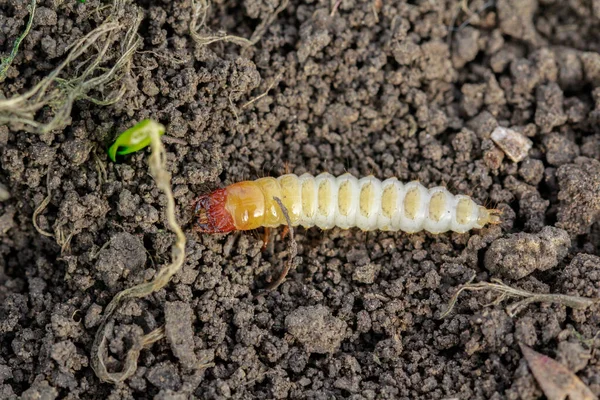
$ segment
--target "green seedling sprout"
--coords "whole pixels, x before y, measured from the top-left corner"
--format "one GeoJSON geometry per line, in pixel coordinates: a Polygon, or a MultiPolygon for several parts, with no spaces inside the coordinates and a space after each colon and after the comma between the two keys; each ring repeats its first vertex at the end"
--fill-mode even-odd
{"type": "Polygon", "coordinates": [[[113,144],[108,150],[108,155],[113,162],[116,162],[116,155],[124,155],[136,152],[150,145],[151,143],[151,132],[157,132],[160,137],[166,132],[164,126],[147,118],[119,135],[119,136],[113,144]]]}

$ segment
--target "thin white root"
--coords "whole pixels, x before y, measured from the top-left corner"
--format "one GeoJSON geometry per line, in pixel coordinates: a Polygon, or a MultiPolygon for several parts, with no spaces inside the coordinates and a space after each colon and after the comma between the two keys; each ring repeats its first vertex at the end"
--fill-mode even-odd
{"type": "Polygon", "coordinates": [[[266,31],[269,25],[276,19],[277,15],[287,7],[289,0],[281,0],[281,2],[275,11],[262,20],[255,30],[250,39],[245,38],[233,35],[227,35],[201,34],[200,30],[206,28],[206,19],[210,5],[208,0],[196,0],[192,0],[192,6],[193,12],[189,27],[191,37],[198,45],[202,46],[221,41],[233,43],[245,48],[255,45],[259,41],[266,31]]]}
{"type": "Polygon", "coordinates": [[[186,238],[176,219],[175,212],[175,202],[170,184],[171,176],[166,169],[166,151],[161,141],[159,131],[164,128],[160,124],[153,122],[147,126],[147,132],[151,139],[151,148],[152,152],[149,158],[149,166],[150,172],[156,183],[157,187],[163,191],[167,199],[166,215],[169,228],[175,233],[176,239],[172,249],[172,262],[161,269],[152,281],[144,283],[122,291],[117,294],[105,309],[103,317],[96,334],[91,353],[91,365],[99,379],[115,384],[122,382],[134,374],[137,367],[137,362],[141,349],[148,346],[164,337],[164,326],[140,338],[127,353],[121,372],[109,372],[104,361],[107,340],[106,333],[112,326],[112,321],[109,325],[110,318],[122,302],[129,299],[144,297],[162,288],[168,284],[172,276],[180,270],[184,262],[186,238]]]}

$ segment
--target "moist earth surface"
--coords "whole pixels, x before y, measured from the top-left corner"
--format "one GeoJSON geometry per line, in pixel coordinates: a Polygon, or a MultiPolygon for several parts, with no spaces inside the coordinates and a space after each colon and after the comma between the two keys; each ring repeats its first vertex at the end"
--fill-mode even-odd
{"type": "MultiPolygon", "coordinates": [[[[519,300],[488,291],[463,291],[451,313],[441,318],[460,285],[501,279],[507,285],[531,292],[600,298],[600,43],[599,2],[583,0],[413,1],[294,1],[279,0],[157,1],[39,0],[30,29],[0,84],[0,98],[12,98],[35,86],[70,56],[72,45],[103,24],[115,24],[61,71],[51,90],[70,91],[101,50],[104,57],[57,127],[45,132],[14,120],[0,127],[0,399],[183,399],[188,398],[297,399],[539,399],[544,397],[519,348],[520,342],[562,363],[599,397],[600,393],[600,306],[577,310],[555,302],[533,302],[510,314],[506,307],[519,300]],[[279,175],[283,172],[393,177],[472,196],[478,203],[502,210],[502,224],[463,234],[414,234],[295,228],[298,256],[285,282],[272,292],[263,291],[281,274],[290,253],[289,238],[277,233],[263,252],[260,231],[212,235],[193,233],[191,205],[197,196],[240,180],[279,175]],[[165,324],[165,338],[142,350],[134,376],[117,386],[99,381],[91,367],[91,346],[105,307],[117,292],[153,278],[170,259],[174,238],[165,221],[166,198],[148,173],[149,148],[111,161],[105,151],[120,133],[147,117],[166,125],[165,143],[178,220],[187,237],[185,265],[163,290],[121,305],[107,334],[108,369],[118,371],[126,354],[139,337],[165,324]],[[139,44],[114,75],[110,71],[129,44],[138,17],[139,44]],[[495,143],[491,135],[498,126],[509,129],[513,143],[495,143]],[[110,81],[88,81],[109,72],[110,81]],[[526,152],[514,143],[531,144],[526,152]]],[[[0,1],[0,51],[7,56],[29,20],[28,1],[0,1]]],[[[38,124],[49,123],[63,105],[50,102],[34,112],[38,124]]]]}

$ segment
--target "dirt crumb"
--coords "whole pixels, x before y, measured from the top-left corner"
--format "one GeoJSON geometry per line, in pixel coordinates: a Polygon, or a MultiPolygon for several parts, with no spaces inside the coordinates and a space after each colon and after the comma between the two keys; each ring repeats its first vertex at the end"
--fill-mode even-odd
{"type": "Polygon", "coordinates": [[[332,353],[337,350],[344,338],[347,325],[345,322],[332,316],[330,310],[323,305],[314,306],[300,307],[288,315],[285,319],[285,326],[287,331],[303,344],[308,352],[321,354],[332,353]]]}
{"type": "Polygon", "coordinates": [[[0,236],[2,236],[6,235],[9,230],[15,226],[14,216],[15,214],[15,210],[11,207],[6,210],[6,212],[0,215],[0,236]]]}
{"type": "MultiPolygon", "coordinates": [[[[571,295],[593,298],[600,298],[600,257],[594,255],[579,253],[562,272],[559,278],[560,292],[571,295]]],[[[595,304],[587,309],[573,310],[572,318],[574,323],[575,328],[579,333],[579,339],[582,335],[591,338],[597,334],[597,328],[600,324],[600,304],[595,304]]]]}
{"type": "Polygon", "coordinates": [[[366,264],[368,265],[360,266],[354,270],[352,278],[354,281],[363,283],[370,284],[374,282],[381,268],[379,265],[373,264],[366,264]]]}
{"type": "Polygon", "coordinates": [[[556,49],[555,53],[557,57],[559,68],[558,82],[561,88],[568,90],[577,89],[583,83],[583,66],[579,54],[579,52],[567,47],[561,47],[556,49]]]}
{"type": "Polygon", "coordinates": [[[499,0],[496,5],[501,29],[504,34],[526,41],[535,46],[540,42],[540,40],[533,22],[533,17],[538,8],[538,4],[537,0],[499,0]]]}
{"type": "Polygon", "coordinates": [[[153,400],[185,400],[189,399],[189,396],[185,393],[179,393],[169,389],[162,389],[157,395],[153,397],[153,400]]]}
{"type": "Polygon", "coordinates": [[[5,380],[11,379],[13,378],[13,374],[10,367],[6,365],[2,364],[0,364],[0,384],[3,384],[5,380]]]}
{"type": "Polygon", "coordinates": [[[510,235],[506,238],[502,238],[495,240],[485,254],[485,266],[490,272],[498,274],[507,278],[518,280],[530,274],[536,270],[544,271],[557,266],[560,261],[566,256],[571,243],[568,233],[561,229],[545,226],[539,234],[518,233],[510,235]]]}
{"type": "Polygon", "coordinates": [[[58,17],[56,11],[46,7],[37,8],[34,21],[41,26],[53,26],[57,24],[58,17]]]}
{"type": "Polygon", "coordinates": [[[560,202],[558,210],[558,221],[557,225],[572,234],[584,234],[590,231],[590,226],[600,219],[600,161],[584,157],[578,157],[573,164],[566,164],[558,168],[556,175],[560,190],[558,196],[560,202]]]}
{"type": "Polygon", "coordinates": [[[546,149],[546,159],[549,164],[553,166],[560,166],[572,162],[579,154],[579,147],[574,142],[564,135],[559,133],[551,133],[543,138],[543,143],[546,149]]]}
{"type": "Polygon", "coordinates": [[[30,388],[24,391],[21,397],[22,400],[55,400],[58,396],[58,392],[55,388],[50,386],[48,382],[44,380],[44,381],[35,382],[30,388]]]}
{"type": "Polygon", "coordinates": [[[469,62],[473,61],[476,57],[479,51],[479,46],[478,42],[480,38],[480,31],[472,27],[468,26],[458,32],[457,33],[454,40],[455,44],[454,45],[456,49],[453,53],[453,63],[456,68],[460,68],[469,62]]]}
{"type": "Polygon", "coordinates": [[[148,381],[157,388],[174,390],[179,390],[181,386],[182,381],[177,368],[172,362],[163,362],[157,364],[148,370],[145,376],[148,381]]]}
{"type": "Polygon", "coordinates": [[[550,200],[543,199],[537,190],[528,190],[519,197],[519,214],[522,218],[524,222],[524,230],[531,232],[538,232],[545,226],[546,218],[546,212],[550,204],[550,200]]]}
{"type": "Polygon", "coordinates": [[[88,158],[92,146],[90,142],[86,140],[77,139],[73,139],[66,142],[61,145],[61,150],[70,161],[74,165],[78,166],[86,162],[88,158]]]}
{"type": "Polygon", "coordinates": [[[464,84],[461,90],[463,96],[462,101],[462,107],[465,113],[470,117],[476,116],[480,110],[483,105],[486,88],[486,84],[464,84]]]}
{"type": "Polygon", "coordinates": [[[174,355],[178,358],[184,367],[192,369],[197,362],[197,359],[194,352],[194,334],[192,324],[192,319],[193,313],[189,304],[180,301],[170,302],[165,304],[165,333],[174,355]]]}
{"type": "Polygon", "coordinates": [[[600,298],[600,257],[593,255],[580,253],[573,258],[568,266],[562,271],[561,278],[563,291],[568,294],[593,298],[600,298]]]}
{"type": "Polygon", "coordinates": [[[545,170],[543,162],[541,160],[531,159],[525,159],[521,164],[519,171],[519,175],[523,178],[525,182],[532,185],[536,185],[540,183],[544,177],[544,170],[545,170]]]}
{"type": "Polygon", "coordinates": [[[591,356],[589,350],[584,349],[581,343],[564,341],[558,344],[557,361],[564,365],[574,373],[576,373],[582,370],[587,366],[591,356]]]}
{"type": "Polygon", "coordinates": [[[581,153],[582,155],[592,159],[600,160],[600,134],[585,137],[583,143],[581,147],[581,153]]]}
{"type": "Polygon", "coordinates": [[[583,66],[584,75],[587,81],[596,87],[600,84],[600,55],[596,52],[584,52],[580,56],[583,66]]]}
{"type": "Polygon", "coordinates": [[[145,265],[147,257],[145,249],[143,245],[138,238],[126,232],[114,234],[110,240],[108,247],[100,251],[96,265],[96,269],[99,273],[100,278],[110,287],[114,287],[116,283],[120,278],[128,276],[129,274],[137,272],[145,265]]]}
{"type": "Polygon", "coordinates": [[[536,94],[537,106],[535,116],[535,122],[540,128],[541,133],[545,134],[550,132],[555,128],[564,124],[567,120],[567,115],[565,114],[563,105],[564,99],[563,92],[557,83],[551,82],[546,85],[542,85],[537,88],[536,94]]]}

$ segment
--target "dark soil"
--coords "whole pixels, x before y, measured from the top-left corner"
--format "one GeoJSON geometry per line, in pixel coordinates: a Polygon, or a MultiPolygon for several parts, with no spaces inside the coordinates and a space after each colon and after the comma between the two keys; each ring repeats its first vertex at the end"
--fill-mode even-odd
{"type": "MultiPolygon", "coordinates": [[[[464,292],[449,317],[438,319],[456,289],[475,275],[478,282],[502,277],[505,283],[531,291],[600,297],[600,54],[600,11],[597,1],[509,0],[465,2],[474,14],[470,17],[457,1],[342,1],[332,17],[330,1],[292,1],[275,19],[255,47],[246,50],[225,41],[199,47],[189,37],[190,0],[143,1],[142,46],[134,57],[124,99],[106,107],[82,100],[75,103],[68,127],[42,136],[7,126],[0,127],[0,180],[12,197],[0,203],[0,399],[55,399],[307,398],[537,399],[543,397],[519,349],[518,341],[567,365],[596,395],[600,395],[600,340],[592,340],[600,329],[599,309],[574,310],[558,304],[531,303],[512,319],[504,309],[511,299],[496,305],[488,292],[464,292]],[[258,295],[285,265],[289,243],[279,238],[262,254],[260,234],[200,235],[190,232],[192,199],[212,188],[241,180],[283,173],[287,165],[292,172],[393,176],[433,186],[441,184],[504,210],[504,224],[465,234],[364,233],[356,230],[295,230],[302,261],[275,292],[258,295]],[[117,292],[152,278],[169,259],[173,237],[164,224],[165,199],[147,172],[147,150],[110,162],[105,151],[117,134],[149,116],[166,125],[168,158],[179,219],[188,235],[186,264],[164,290],[121,306],[109,337],[110,368],[117,370],[133,339],[167,322],[166,337],[142,352],[136,375],[119,387],[99,382],[90,366],[90,347],[104,308],[117,292]],[[515,164],[494,145],[489,136],[496,126],[511,127],[534,142],[527,159],[515,164]],[[34,229],[31,215],[51,190],[50,203],[37,219],[42,230],[73,236],[64,248],[34,229]],[[216,365],[202,371],[197,368],[206,358],[216,365]],[[246,106],[273,85],[267,95],[246,106]]],[[[101,1],[40,0],[34,23],[0,89],[5,98],[21,93],[47,75],[65,56],[68,46],[102,21],[101,1]]],[[[207,27],[247,38],[279,6],[277,0],[216,1],[210,9],[207,27]]],[[[0,50],[7,54],[27,21],[27,0],[0,1],[0,50]]]]}

